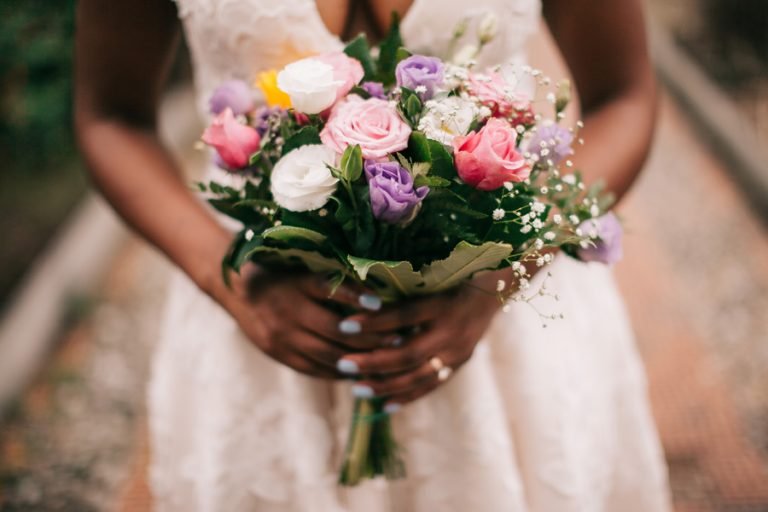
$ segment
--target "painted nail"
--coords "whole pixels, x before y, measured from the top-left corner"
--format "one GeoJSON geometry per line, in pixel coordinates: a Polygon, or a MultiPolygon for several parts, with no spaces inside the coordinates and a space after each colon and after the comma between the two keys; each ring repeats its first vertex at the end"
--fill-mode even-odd
{"type": "Polygon", "coordinates": [[[337,362],[337,368],[341,373],[350,374],[359,374],[359,369],[358,365],[354,361],[347,359],[339,359],[337,362]]]}
{"type": "Polygon", "coordinates": [[[375,396],[374,390],[370,387],[365,385],[358,384],[354,384],[351,388],[353,396],[357,398],[365,398],[363,399],[372,398],[375,396]]]}
{"type": "Polygon", "coordinates": [[[351,335],[354,334],[359,334],[362,330],[360,322],[355,320],[351,320],[347,319],[340,322],[338,326],[340,332],[351,335]]]}
{"type": "Polygon", "coordinates": [[[381,298],[373,294],[367,293],[360,295],[358,300],[360,305],[367,310],[376,311],[380,310],[382,306],[381,298]]]}
{"type": "Polygon", "coordinates": [[[401,409],[401,405],[397,403],[388,403],[383,408],[384,412],[391,415],[396,413],[401,409]]]}

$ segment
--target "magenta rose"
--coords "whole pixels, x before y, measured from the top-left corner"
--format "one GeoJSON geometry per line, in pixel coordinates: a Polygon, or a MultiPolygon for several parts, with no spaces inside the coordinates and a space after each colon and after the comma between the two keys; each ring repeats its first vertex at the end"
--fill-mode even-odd
{"type": "Polygon", "coordinates": [[[360,145],[362,152],[362,156],[366,159],[378,159],[406,148],[412,130],[399,116],[394,107],[385,100],[375,98],[363,99],[356,95],[350,95],[334,107],[326,125],[321,132],[320,137],[324,144],[340,154],[350,145],[360,145]]]}
{"type": "Polygon", "coordinates": [[[256,129],[237,121],[231,109],[227,107],[215,117],[212,123],[203,133],[202,140],[207,144],[215,148],[222,163],[229,169],[241,169],[247,166],[251,155],[260,149],[260,136],[256,129]]]}
{"type": "Polygon", "coordinates": [[[364,71],[360,62],[356,59],[352,58],[341,52],[333,52],[320,55],[314,58],[333,67],[333,80],[339,83],[336,94],[336,101],[338,101],[348,94],[351,89],[361,81],[364,75],[364,71]]]}
{"type": "Polygon", "coordinates": [[[509,123],[501,119],[491,118],[484,127],[477,132],[471,132],[465,136],[458,136],[453,140],[453,144],[456,168],[461,179],[467,184],[480,190],[487,191],[498,189],[506,182],[519,182],[524,180],[530,175],[530,169],[516,147],[516,133],[509,123]]]}

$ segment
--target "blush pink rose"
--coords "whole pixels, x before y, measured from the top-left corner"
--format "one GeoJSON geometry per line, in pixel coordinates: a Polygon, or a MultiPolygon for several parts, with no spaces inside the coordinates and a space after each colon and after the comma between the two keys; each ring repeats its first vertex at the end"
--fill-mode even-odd
{"type": "Polygon", "coordinates": [[[216,150],[222,162],[230,169],[240,169],[247,166],[251,155],[260,149],[260,136],[256,129],[239,122],[234,116],[231,108],[227,107],[215,117],[212,123],[203,133],[202,140],[216,150]]]}
{"type": "Polygon", "coordinates": [[[460,178],[469,185],[480,190],[487,191],[498,189],[506,182],[519,182],[524,180],[530,175],[530,169],[522,155],[516,149],[516,133],[509,123],[501,119],[492,118],[479,132],[471,132],[465,136],[456,137],[453,142],[455,164],[460,178]]]}
{"type": "Polygon", "coordinates": [[[362,152],[362,156],[366,159],[378,159],[406,148],[411,131],[410,126],[400,118],[394,107],[385,100],[375,98],[363,99],[356,95],[351,95],[334,107],[328,120],[320,135],[322,142],[341,155],[349,145],[360,145],[362,152]]]}
{"type": "Polygon", "coordinates": [[[529,105],[529,101],[525,98],[516,94],[511,87],[499,73],[495,72],[491,72],[486,74],[474,73],[470,74],[468,80],[468,87],[470,94],[477,97],[481,103],[491,109],[493,116],[498,117],[505,117],[517,111],[523,111],[527,109],[529,105]]]}
{"type": "Polygon", "coordinates": [[[330,52],[314,57],[318,60],[329,65],[333,68],[333,79],[341,84],[337,88],[336,101],[338,101],[348,94],[351,89],[361,81],[364,75],[364,71],[360,62],[356,59],[352,58],[341,52],[330,52]]]}

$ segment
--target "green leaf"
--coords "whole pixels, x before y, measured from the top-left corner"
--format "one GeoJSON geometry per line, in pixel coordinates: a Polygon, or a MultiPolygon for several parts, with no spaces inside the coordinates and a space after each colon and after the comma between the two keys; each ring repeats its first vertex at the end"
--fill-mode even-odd
{"type": "Polygon", "coordinates": [[[416,187],[427,186],[434,188],[442,188],[450,186],[452,182],[449,180],[442,178],[438,176],[429,176],[422,174],[417,174],[414,172],[415,176],[414,180],[414,184],[416,187]]]}
{"type": "Polygon", "coordinates": [[[407,116],[411,119],[415,120],[422,111],[423,107],[421,100],[415,95],[410,95],[403,106],[407,116]]]}
{"type": "Polygon", "coordinates": [[[359,179],[362,174],[363,164],[362,152],[359,145],[355,145],[353,146],[348,146],[341,157],[340,164],[342,178],[351,183],[359,179]]]}
{"type": "Polygon", "coordinates": [[[249,157],[249,165],[253,165],[260,161],[262,156],[262,155],[261,151],[258,151],[254,153],[249,157]]]}
{"type": "MultiPolygon", "coordinates": [[[[422,176],[426,177],[429,172],[431,168],[431,163],[425,162],[417,162],[411,165],[411,171],[414,177],[422,176]]],[[[437,177],[431,177],[446,182],[446,185],[439,185],[442,186],[448,186],[451,182],[437,177]]]]}
{"type": "Polygon", "coordinates": [[[262,238],[266,240],[270,239],[289,243],[295,240],[307,240],[319,246],[323,244],[327,238],[324,234],[308,229],[302,227],[283,225],[273,227],[265,230],[262,234],[262,238]]]}
{"type": "Polygon", "coordinates": [[[424,285],[424,281],[420,273],[415,271],[409,261],[382,261],[356,257],[350,255],[347,259],[360,279],[369,283],[386,300],[390,300],[414,295],[420,292],[424,285]]]}
{"type": "Polygon", "coordinates": [[[412,56],[412,52],[410,52],[407,48],[403,47],[401,47],[397,49],[396,54],[395,61],[396,59],[396,64],[403,60],[404,60],[409,57],[412,56]]]}
{"type": "Polygon", "coordinates": [[[374,80],[376,75],[376,70],[374,62],[371,56],[370,49],[365,35],[362,33],[347,44],[343,51],[347,55],[360,61],[364,71],[364,80],[374,80]]]}
{"type": "Polygon", "coordinates": [[[316,273],[337,272],[346,272],[347,268],[343,263],[334,258],[328,257],[318,252],[309,250],[290,248],[280,248],[265,246],[257,247],[247,255],[248,257],[260,263],[282,266],[292,266],[299,264],[316,273]]]}
{"type": "Polygon", "coordinates": [[[447,150],[445,146],[441,143],[430,139],[426,139],[432,164],[431,174],[450,180],[453,180],[457,175],[452,156],[447,150]]]}
{"type": "Polygon", "coordinates": [[[379,80],[385,85],[390,85],[395,83],[395,69],[397,62],[397,52],[403,45],[399,27],[399,17],[397,13],[393,11],[392,14],[390,27],[387,35],[381,43],[379,47],[380,49],[378,63],[379,80]]]}
{"type": "Polygon", "coordinates": [[[430,150],[429,141],[423,132],[413,131],[409,138],[407,152],[412,161],[417,162],[426,162],[431,163],[432,161],[430,150]]]}
{"type": "Polygon", "coordinates": [[[423,291],[427,293],[433,293],[449,289],[460,284],[476,273],[483,270],[495,270],[511,254],[513,249],[511,245],[492,242],[487,242],[481,245],[473,245],[462,241],[458,243],[447,259],[436,261],[423,267],[421,271],[425,285],[423,291]]]}
{"type": "Polygon", "coordinates": [[[306,126],[285,140],[282,150],[282,157],[293,150],[305,145],[321,144],[321,142],[317,128],[313,126],[306,126]]]}

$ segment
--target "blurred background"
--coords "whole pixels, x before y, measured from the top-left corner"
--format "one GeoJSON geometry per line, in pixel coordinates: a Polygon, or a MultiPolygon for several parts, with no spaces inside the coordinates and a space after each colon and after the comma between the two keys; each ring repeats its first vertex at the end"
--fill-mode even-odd
{"type": "MultiPolygon", "coordinates": [[[[768,3],[764,0],[647,0],[651,46],[663,90],[656,141],[646,170],[620,209],[629,229],[625,260],[616,267],[647,367],[652,401],[669,465],[677,512],[768,512],[768,236],[768,3]]],[[[151,352],[161,313],[169,263],[129,233],[89,188],[73,142],[71,110],[74,5],[73,1],[1,0],[0,5],[0,363],[0,511],[149,510],[150,504],[146,481],[147,454],[143,399],[151,352]]],[[[202,156],[191,148],[201,126],[195,118],[188,63],[182,50],[162,108],[162,133],[183,168],[194,169],[202,156]]],[[[545,33],[531,46],[534,63],[558,77],[565,73],[545,33]]]]}

